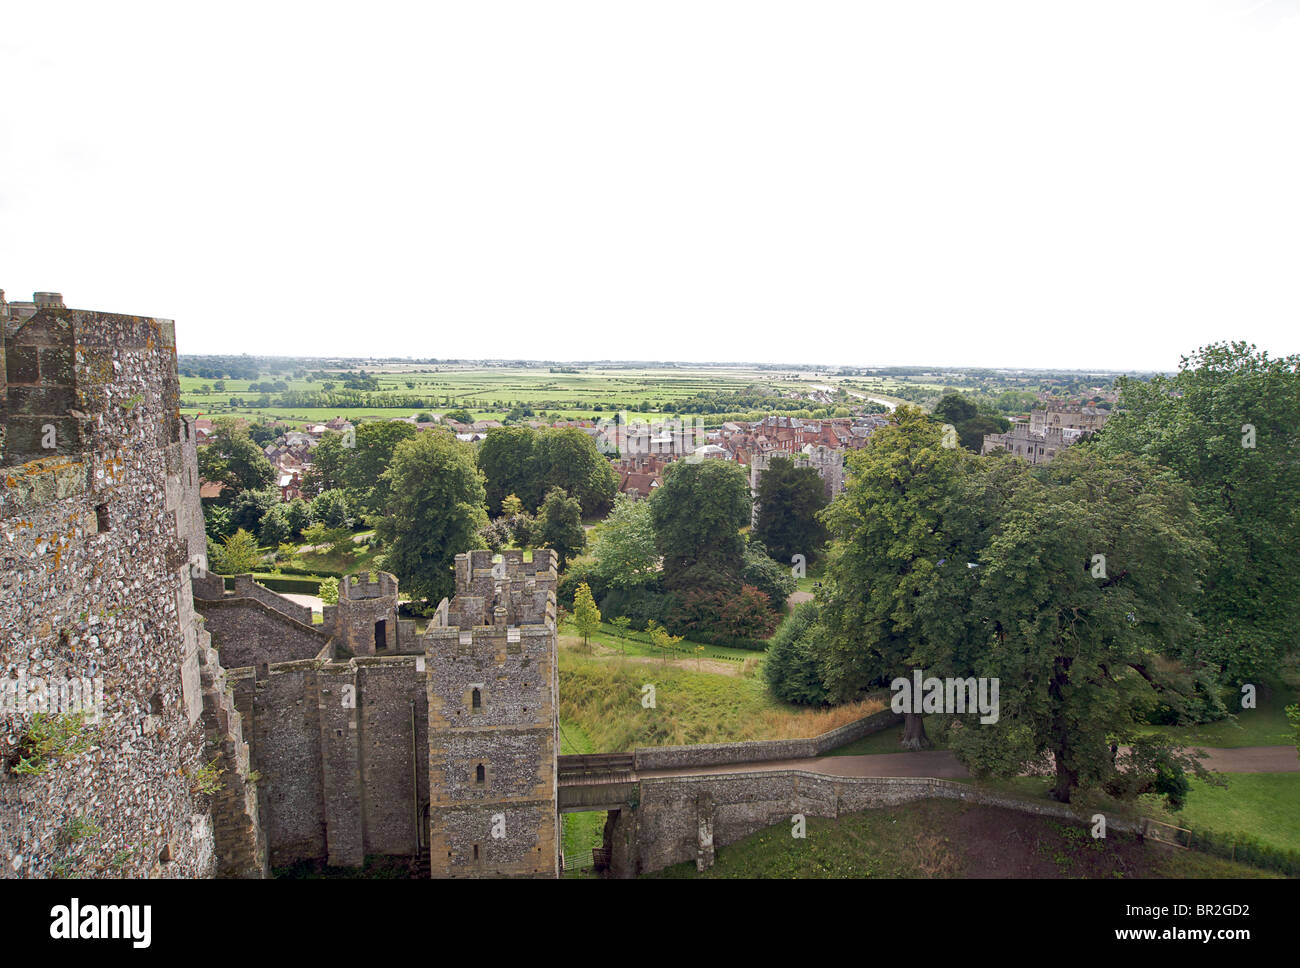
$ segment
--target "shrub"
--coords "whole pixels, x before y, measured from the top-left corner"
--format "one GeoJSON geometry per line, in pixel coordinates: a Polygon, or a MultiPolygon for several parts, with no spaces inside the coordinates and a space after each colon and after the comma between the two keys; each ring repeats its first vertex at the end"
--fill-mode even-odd
{"type": "Polygon", "coordinates": [[[797,584],[789,567],[780,564],[768,556],[760,543],[752,541],[745,551],[743,573],[743,580],[745,584],[755,587],[767,595],[774,610],[782,611],[787,598],[796,590],[797,584]]]}
{"type": "Polygon", "coordinates": [[[277,488],[271,487],[266,489],[243,491],[235,500],[231,508],[229,527],[235,529],[243,529],[255,535],[260,532],[263,519],[269,511],[280,503],[281,495],[277,488]]]}
{"type": "Polygon", "coordinates": [[[762,639],[772,634],[777,622],[767,595],[753,586],[743,585],[739,590],[731,591],[704,588],[685,592],[681,597],[681,605],[666,623],[673,632],[701,642],[712,642],[719,638],[734,639],[762,639]]]}
{"type": "Polygon", "coordinates": [[[589,555],[584,555],[571,561],[559,579],[557,587],[557,600],[559,605],[569,610],[573,609],[576,590],[582,584],[587,584],[595,601],[602,601],[608,590],[606,582],[598,575],[594,561],[589,555]]]}
{"type": "Polygon", "coordinates": [[[260,532],[260,540],[263,545],[276,546],[287,542],[293,534],[288,508],[286,504],[277,504],[268,510],[262,518],[260,532]]]}
{"type": "Polygon", "coordinates": [[[255,537],[241,528],[232,535],[226,538],[223,545],[218,551],[214,569],[221,575],[233,575],[251,573],[262,559],[255,537]]]}
{"type": "Polygon", "coordinates": [[[62,714],[36,713],[13,754],[12,772],[18,775],[43,775],[57,763],[89,749],[98,733],[98,728],[86,725],[84,713],[62,714]]]}
{"type": "Polygon", "coordinates": [[[311,503],[300,497],[290,502],[286,505],[289,523],[295,536],[300,534],[313,523],[312,508],[311,503]]]}
{"type": "Polygon", "coordinates": [[[1207,830],[1193,829],[1190,833],[1190,843],[1184,845],[1209,854],[1231,859],[1259,868],[1277,871],[1289,877],[1300,877],[1300,852],[1267,845],[1245,834],[1225,834],[1207,830]]]}
{"type": "Polygon", "coordinates": [[[349,528],[351,524],[347,499],[342,490],[332,489],[323,492],[311,502],[312,521],[322,524],[329,529],[342,529],[349,528]]]}
{"type": "Polygon", "coordinates": [[[625,589],[610,589],[600,601],[601,614],[620,615],[630,618],[632,627],[644,628],[647,622],[652,620],[665,625],[678,606],[678,600],[675,594],[665,592],[654,586],[645,588],[625,589]]]}
{"type": "Polygon", "coordinates": [[[800,705],[825,705],[829,703],[829,695],[821,679],[816,645],[820,630],[817,624],[818,610],[815,602],[807,602],[796,607],[772,638],[763,669],[765,679],[773,695],[783,701],[800,705]]]}
{"type": "Polygon", "coordinates": [[[336,577],[326,577],[320,581],[318,594],[324,604],[329,605],[337,605],[339,596],[339,579],[336,577]]]}

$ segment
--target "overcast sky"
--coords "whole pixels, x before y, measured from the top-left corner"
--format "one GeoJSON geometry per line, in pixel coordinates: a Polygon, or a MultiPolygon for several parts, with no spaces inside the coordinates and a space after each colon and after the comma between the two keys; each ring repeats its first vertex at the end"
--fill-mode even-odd
{"type": "Polygon", "coordinates": [[[1276,354],[1300,352],[1300,0],[854,2],[473,0],[455,3],[77,3],[6,3],[0,13],[0,283],[10,300],[60,290],[70,306],[175,318],[181,353],[319,354],[572,359],[606,358],[1174,369],[1180,355],[1215,339],[1249,339],[1276,354]]]}

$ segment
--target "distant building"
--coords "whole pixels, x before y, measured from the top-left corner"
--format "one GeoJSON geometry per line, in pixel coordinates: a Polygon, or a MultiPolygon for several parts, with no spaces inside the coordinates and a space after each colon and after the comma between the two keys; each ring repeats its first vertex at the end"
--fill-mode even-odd
{"type": "Polygon", "coordinates": [[[1077,430],[1091,433],[1100,430],[1109,418],[1111,412],[1091,407],[1057,407],[1041,410],[1034,410],[1030,412],[1029,431],[1039,435],[1052,428],[1077,430]]]}
{"type": "Polygon", "coordinates": [[[1084,435],[1096,432],[1103,427],[1110,415],[1108,411],[1087,407],[1057,405],[1044,409],[1031,411],[1029,423],[1016,423],[1005,433],[985,435],[980,453],[987,454],[995,450],[1005,450],[1034,464],[1047,463],[1066,447],[1078,441],[1084,435]]]}
{"type": "Polygon", "coordinates": [[[1073,428],[1048,428],[1044,433],[1034,433],[1027,424],[1017,424],[1007,433],[985,435],[981,453],[988,454],[996,450],[1004,450],[1033,464],[1044,464],[1050,461],[1062,450],[1082,437],[1084,432],[1073,428]]]}
{"type": "Polygon", "coordinates": [[[796,466],[812,467],[822,479],[827,500],[832,500],[844,490],[844,451],[811,444],[799,451],[792,453],[774,451],[755,455],[750,464],[750,484],[753,503],[753,523],[757,522],[759,510],[758,494],[762,475],[770,466],[772,457],[784,457],[791,460],[796,466]]]}

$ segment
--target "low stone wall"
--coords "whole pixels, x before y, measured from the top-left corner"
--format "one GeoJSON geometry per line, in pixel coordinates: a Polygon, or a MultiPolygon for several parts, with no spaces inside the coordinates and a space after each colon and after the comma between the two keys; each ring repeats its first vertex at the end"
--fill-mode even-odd
{"type": "Polygon", "coordinates": [[[329,643],[331,638],[317,627],[296,621],[280,610],[268,607],[259,597],[231,597],[218,600],[195,599],[195,607],[204,619],[214,641],[220,645],[221,664],[228,670],[264,663],[279,663],[315,658],[329,643]]]}
{"type": "MultiPolygon", "coordinates": [[[[796,814],[834,819],[844,814],[935,798],[962,800],[1088,824],[1091,818],[1063,804],[1030,801],[948,780],[906,777],[836,777],[802,771],[782,771],[653,778],[640,780],[640,802],[636,808],[621,810],[616,818],[612,841],[612,871],[621,877],[650,872],[679,863],[693,861],[715,846],[724,846],[771,826],[789,823],[796,814]],[[699,843],[701,803],[708,806],[711,842],[707,851],[699,843]]],[[[1146,821],[1107,817],[1108,829],[1143,833],[1146,821]]]]}
{"type": "Polygon", "coordinates": [[[311,627],[313,623],[312,608],[295,603],[254,581],[250,575],[233,576],[233,592],[231,593],[234,598],[250,598],[300,624],[311,627]]]}
{"type": "Polygon", "coordinates": [[[634,753],[634,767],[637,771],[736,764],[742,763],[811,758],[824,755],[829,751],[901,722],[903,717],[887,709],[816,737],[798,739],[666,747],[638,748],[634,753]]]}

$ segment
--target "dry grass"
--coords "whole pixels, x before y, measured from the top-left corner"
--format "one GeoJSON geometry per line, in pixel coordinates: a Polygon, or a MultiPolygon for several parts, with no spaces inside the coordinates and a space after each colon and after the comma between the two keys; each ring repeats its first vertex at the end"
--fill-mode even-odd
{"type": "Polygon", "coordinates": [[[673,664],[591,656],[563,646],[560,651],[560,703],[562,720],[581,726],[598,752],[623,752],[643,747],[803,738],[815,736],[884,709],[884,701],[874,699],[825,710],[804,709],[779,703],[769,694],[761,677],[712,674],[673,664]],[[657,701],[652,709],[642,704],[646,685],[653,686],[657,701]]]}
{"type": "Polygon", "coordinates": [[[781,707],[764,711],[759,717],[757,728],[764,734],[753,738],[770,739],[785,739],[810,738],[849,724],[884,709],[886,705],[883,700],[873,698],[823,710],[810,710],[781,707]]]}

